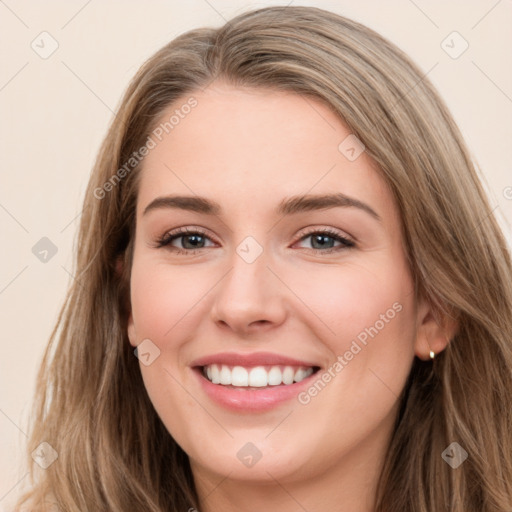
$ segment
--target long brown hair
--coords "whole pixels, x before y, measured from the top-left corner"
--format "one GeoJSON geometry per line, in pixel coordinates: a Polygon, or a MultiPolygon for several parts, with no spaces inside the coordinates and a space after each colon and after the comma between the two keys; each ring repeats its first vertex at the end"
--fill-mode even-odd
{"type": "Polygon", "coordinates": [[[415,359],[401,399],[401,405],[374,502],[376,512],[487,512],[512,511],[512,269],[510,255],[460,133],[446,107],[426,77],[402,51],[364,25],[314,7],[271,7],[244,13],[218,29],[198,29],[185,33],[162,48],[141,67],[127,90],[101,148],[87,188],[76,247],[75,280],[71,286],[46,351],[37,380],[36,402],[28,447],[29,455],[44,440],[58,452],[58,459],[43,471],[28,457],[32,481],[31,489],[17,504],[31,502],[31,510],[45,510],[44,503],[53,503],[64,511],[107,510],[183,511],[199,505],[187,457],[164,427],[148,397],[126,331],[138,177],[142,164],[129,160],[143,147],[163,110],[176,100],[184,100],[219,77],[237,86],[263,87],[314,96],[329,105],[364,145],[391,189],[401,214],[404,240],[417,295],[428,299],[440,318],[458,318],[458,331],[446,349],[431,364],[415,359]],[[455,470],[440,455],[454,441],[467,451],[468,459],[455,470]],[[123,260],[122,273],[116,263],[123,260]]]}

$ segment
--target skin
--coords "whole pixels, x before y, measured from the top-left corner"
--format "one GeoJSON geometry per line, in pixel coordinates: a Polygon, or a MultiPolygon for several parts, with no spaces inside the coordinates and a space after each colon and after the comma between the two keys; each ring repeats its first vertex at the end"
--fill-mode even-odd
{"type": "MultiPolygon", "coordinates": [[[[145,157],[137,200],[137,224],[131,280],[131,312],[128,328],[129,341],[135,347],[148,337],[161,352],[150,366],[140,365],[148,395],[167,429],[189,456],[203,512],[279,510],[283,512],[339,510],[368,512],[397,410],[397,404],[415,355],[427,360],[430,350],[440,353],[448,343],[446,333],[434,320],[428,303],[414,303],[413,285],[403,246],[399,214],[390,192],[367,153],[350,162],[337,147],[351,132],[322,102],[290,93],[260,89],[237,88],[217,81],[205,90],[192,93],[199,104],[145,157]],[[202,390],[189,365],[199,357],[225,351],[248,353],[265,350],[315,362],[325,370],[347,351],[359,333],[373,325],[397,302],[402,308],[305,406],[294,399],[266,412],[234,412],[212,402],[202,390]],[[381,217],[380,221],[356,207],[335,207],[283,216],[275,213],[278,203],[289,196],[340,192],[366,203],[381,217]],[[222,210],[217,216],[174,208],[156,208],[143,215],[144,209],[154,198],[171,194],[202,196],[220,203],[222,210]],[[176,238],[171,246],[156,248],[158,238],[180,227],[201,228],[207,233],[195,254],[178,254],[177,249],[192,251],[189,237],[176,238]],[[341,243],[328,237],[326,246],[319,246],[304,228],[330,229],[356,242],[356,246],[325,253],[341,243]],[[247,236],[252,236],[264,250],[253,263],[247,263],[235,250],[247,236]],[[249,469],[235,455],[249,441],[263,453],[261,459],[249,469]]],[[[189,96],[168,107],[161,117],[165,121],[189,96]]]]}

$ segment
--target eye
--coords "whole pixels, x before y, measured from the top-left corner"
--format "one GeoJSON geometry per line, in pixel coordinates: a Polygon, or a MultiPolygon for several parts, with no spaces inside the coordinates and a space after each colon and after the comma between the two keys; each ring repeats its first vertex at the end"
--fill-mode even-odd
{"type": "MultiPolygon", "coordinates": [[[[180,228],[166,233],[156,241],[155,247],[159,248],[166,247],[179,254],[193,255],[200,250],[215,245],[211,238],[200,228],[180,228]],[[211,244],[207,245],[208,240],[211,244]]],[[[306,241],[310,237],[312,247],[306,249],[315,253],[322,253],[324,254],[341,251],[355,246],[355,243],[338,232],[330,229],[322,229],[314,228],[302,235],[298,242],[306,241]]]]}
{"type": "Polygon", "coordinates": [[[327,253],[336,252],[350,248],[355,247],[355,243],[338,232],[328,229],[320,229],[316,228],[309,231],[300,238],[299,242],[310,238],[312,247],[307,249],[317,252],[327,253]],[[338,242],[338,246],[333,245],[338,242]]]}
{"type": "Polygon", "coordinates": [[[206,247],[205,243],[207,240],[211,240],[205,233],[205,232],[197,228],[189,229],[191,228],[181,228],[167,233],[158,239],[156,247],[159,248],[168,246],[171,249],[179,253],[194,254],[198,250],[206,247]],[[176,247],[173,242],[181,240],[179,243],[181,247],[176,247]]]}

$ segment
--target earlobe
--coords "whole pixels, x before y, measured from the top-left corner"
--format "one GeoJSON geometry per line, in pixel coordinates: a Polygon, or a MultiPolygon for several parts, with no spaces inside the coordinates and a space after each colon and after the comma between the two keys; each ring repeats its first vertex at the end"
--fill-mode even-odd
{"type": "Polygon", "coordinates": [[[433,358],[441,353],[448,345],[455,335],[458,327],[458,323],[456,319],[446,314],[440,319],[436,318],[431,307],[425,303],[418,310],[418,324],[415,346],[415,355],[419,358],[426,361],[433,358]]]}
{"type": "Polygon", "coordinates": [[[128,318],[127,327],[127,332],[130,344],[134,347],[138,346],[137,345],[136,340],[135,326],[134,325],[133,316],[131,312],[130,313],[128,318]]]}
{"type": "MultiPolygon", "coordinates": [[[[133,318],[131,311],[128,316],[127,327],[127,333],[129,341],[132,346],[136,347],[136,336],[134,323],[133,318]]],[[[124,264],[124,256],[120,255],[115,259],[114,268],[115,274],[118,279],[123,280],[124,264]]],[[[130,300],[127,298],[124,305],[125,310],[131,310],[130,300]]]]}
{"type": "Polygon", "coordinates": [[[115,261],[115,270],[116,276],[120,278],[122,276],[124,268],[124,265],[123,256],[118,256],[115,261]]]}

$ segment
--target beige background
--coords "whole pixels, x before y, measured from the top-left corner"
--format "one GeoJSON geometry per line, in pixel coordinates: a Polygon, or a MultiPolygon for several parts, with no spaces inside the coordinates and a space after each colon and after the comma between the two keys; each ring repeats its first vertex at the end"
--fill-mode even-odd
{"type": "MultiPolygon", "coordinates": [[[[1,136],[0,211],[1,258],[0,273],[0,319],[2,330],[0,370],[0,510],[9,510],[9,504],[28,478],[20,463],[36,370],[71,278],[72,246],[86,183],[95,155],[127,83],[145,59],[179,33],[200,26],[218,26],[241,11],[268,5],[284,5],[284,2],[260,2],[217,0],[165,1],[131,1],[95,0],[51,1],[1,0],[0,5],[1,58],[0,77],[1,136]],[[59,251],[44,264],[31,251],[40,238],[49,237],[59,251]],[[30,45],[42,52],[51,50],[52,37],[58,44],[57,50],[44,60],[30,45]],[[45,30],[51,36],[39,36],[45,30]]],[[[482,169],[494,210],[511,242],[512,196],[512,74],[510,65],[512,53],[512,4],[511,0],[435,1],[418,0],[342,1],[296,2],[292,5],[316,5],[356,19],[383,34],[407,52],[429,76],[447,102],[468,143],[474,157],[482,169]],[[470,44],[467,50],[455,60],[440,45],[455,30],[470,44]]],[[[450,36],[447,42],[457,50],[463,42],[450,36]]]]}

